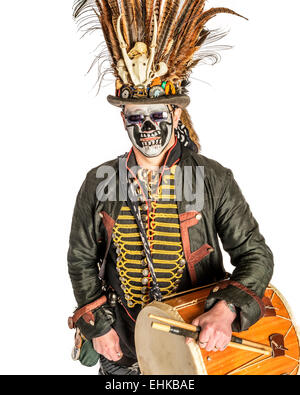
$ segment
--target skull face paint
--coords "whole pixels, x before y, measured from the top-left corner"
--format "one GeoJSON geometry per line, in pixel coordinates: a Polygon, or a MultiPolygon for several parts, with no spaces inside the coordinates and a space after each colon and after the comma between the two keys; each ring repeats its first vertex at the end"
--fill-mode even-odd
{"type": "Polygon", "coordinates": [[[152,104],[150,105],[126,105],[124,110],[126,129],[132,143],[145,157],[155,157],[161,154],[169,143],[173,132],[173,117],[167,105],[161,104],[152,104]]]}

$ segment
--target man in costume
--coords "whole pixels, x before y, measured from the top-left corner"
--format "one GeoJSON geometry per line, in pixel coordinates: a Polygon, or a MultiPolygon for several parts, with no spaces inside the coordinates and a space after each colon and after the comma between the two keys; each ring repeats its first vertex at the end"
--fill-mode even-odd
{"type": "MultiPolygon", "coordinates": [[[[246,330],[262,316],[263,306],[261,299],[272,275],[273,257],[230,170],[200,154],[200,144],[186,108],[189,103],[186,86],[192,69],[203,60],[219,58],[211,44],[225,35],[207,28],[206,23],[219,12],[239,15],[227,8],[214,8],[204,11],[205,0],[172,1],[146,0],[117,1],[78,0],[75,5],[75,17],[85,23],[90,19],[90,30],[101,28],[108,47],[110,68],[100,74],[112,71],[116,78],[116,95],[107,97],[110,103],[120,108],[124,126],[132,144],[130,152],[116,159],[99,166],[88,173],[77,198],[73,217],[68,258],[69,272],[78,306],[72,322],[100,355],[101,374],[138,374],[134,340],[135,321],[142,308],[152,300],[183,290],[220,281],[226,278],[218,237],[231,258],[231,262],[235,268],[225,286],[214,288],[206,303],[206,312],[193,321],[202,328],[198,345],[208,351],[225,349],[230,340],[232,331],[246,330]],[[190,193],[181,192],[186,186],[190,193]]],[[[99,59],[106,55],[102,52],[99,59]]]]}

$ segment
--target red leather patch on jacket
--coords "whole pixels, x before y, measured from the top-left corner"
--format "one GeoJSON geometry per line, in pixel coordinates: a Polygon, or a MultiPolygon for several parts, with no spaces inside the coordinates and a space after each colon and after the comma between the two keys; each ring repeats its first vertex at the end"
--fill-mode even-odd
{"type": "Polygon", "coordinates": [[[179,215],[180,223],[181,235],[185,257],[186,261],[187,261],[189,273],[191,278],[192,284],[196,284],[197,279],[195,269],[195,264],[199,262],[213,251],[212,247],[208,244],[203,244],[200,248],[193,252],[191,252],[189,234],[188,229],[192,226],[196,225],[200,219],[196,219],[197,215],[202,215],[196,211],[191,211],[179,215]]]}
{"type": "Polygon", "coordinates": [[[109,242],[112,236],[112,231],[115,224],[115,221],[104,211],[101,212],[101,213],[103,217],[102,221],[107,233],[108,240],[109,242]]]}

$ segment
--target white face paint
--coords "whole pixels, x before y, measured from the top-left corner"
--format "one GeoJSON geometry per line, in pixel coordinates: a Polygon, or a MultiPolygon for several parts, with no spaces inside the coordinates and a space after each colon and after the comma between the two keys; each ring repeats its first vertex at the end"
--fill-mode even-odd
{"type": "Polygon", "coordinates": [[[127,132],[132,143],[145,157],[155,157],[161,154],[169,143],[173,132],[173,117],[167,105],[163,104],[152,104],[148,105],[126,105],[124,111],[127,132]]]}

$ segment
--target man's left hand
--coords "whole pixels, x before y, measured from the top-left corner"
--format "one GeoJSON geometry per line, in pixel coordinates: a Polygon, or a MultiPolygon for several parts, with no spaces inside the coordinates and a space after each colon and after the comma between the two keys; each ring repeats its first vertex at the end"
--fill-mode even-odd
{"type": "MultiPolygon", "coordinates": [[[[222,300],[218,302],[215,306],[205,313],[193,320],[192,324],[201,327],[201,331],[197,342],[201,348],[205,349],[208,351],[223,351],[227,346],[231,340],[232,332],[231,326],[233,321],[236,317],[236,313],[232,312],[228,307],[226,302],[222,300]]],[[[187,343],[191,341],[191,338],[186,338],[187,343]]]]}

